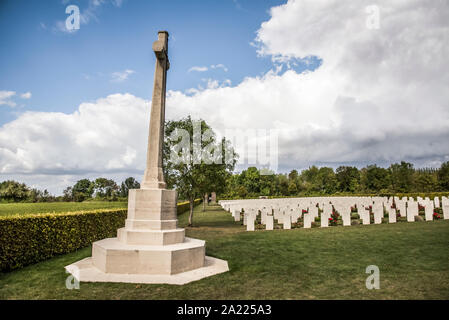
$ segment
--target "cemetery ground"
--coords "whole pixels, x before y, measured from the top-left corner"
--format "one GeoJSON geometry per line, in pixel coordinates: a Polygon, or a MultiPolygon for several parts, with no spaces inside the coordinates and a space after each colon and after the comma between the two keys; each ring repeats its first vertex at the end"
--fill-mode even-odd
{"type": "MultiPolygon", "coordinates": [[[[0,299],[449,299],[449,220],[422,222],[356,226],[247,232],[240,222],[234,222],[230,214],[217,206],[210,206],[202,213],[200,205],[195,208],[194,227],[186,229],[186,236],[206,240],[206,255],[228,260],[230,271],[181,286],[113,283],[80,283],[80,289],[66,289],[65,282],[68,275],[63,267],[91,255],[91,247],[86,248],[10,272],[0,274],[0,299]],[[364,284],[368,275],[365,271],[368,265],[377,265],[380,270],[380,289],[368,290],[364,284]]],[[[179,225],[184,228],[187,224],[188,212],[179,216],[179,225]]]]}

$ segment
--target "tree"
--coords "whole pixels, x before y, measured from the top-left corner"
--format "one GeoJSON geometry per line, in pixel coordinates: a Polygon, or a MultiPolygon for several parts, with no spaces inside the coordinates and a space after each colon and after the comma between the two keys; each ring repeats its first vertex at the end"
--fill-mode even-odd
{"type": "Polygon", "coordinates": [[[194,121],[189,116],[178,121],[168,121],[165,125],[165,135],[163,151],[164,173],[167,184],[167,186],[176,188],[180,197],[187,198],[190,204],[189,221],[189,226],[193,225],[193,208],[195,199],[202,196],[207,192],[220,190],[224,191],[226,179],[234,168],[237,156],[231,146],[229,142],[224,139],[217,143],[215,134],[212,129],[204,120],[194,121]]]}
{"type": "Polygon", "coordinates": [[[63,190],[63,201],[69,202],[70,201],[74,201],[73,194],[73,187],[69,186],[67,188],[63,190]]]}
{"type": "Polygon", "coordinates": [[[128,177],[126,180],[121,183],[120,192],[120,196],[123,197],[128,197],[129,190],[132,189],[139,189],[140,187],[140,183],[133,177],[128,177]]]}
{"type": "Polygon", "coordinates": [[[330,194],[334,193],[337,189],[337,179],[335,174],[332,168],[328,167],[321,167],[318,172],[317,179],[318,184],[319,188],[319,191],[324,194],[330,194]]]}
{"type": "Polygon", "coordinates": [[[255,167],[248,167],[248,169],[247,170],[243,170],[240,176],[242,180],[242,184],[243,184],[250,194],[254,194],[255,195],[260,193],[260,174],[259,170],[255,167]]]}
{"type": "Polygon", "coordinates": [[[298,191],[298,189],[295,181],[293,180],[291,180],[288,185],[288,194],[291,195],[296,195],[298,191]]]}
{"type": "Polygon", "coordinates": [[[345,166],[341,166],[336,169],[336,176],[338,184],[338,190],[342,192],[353,192],[357,191],[359,186],[360,180],[360,175],[359,170],[355,167],[345,166]]]}
{"type": "Polygon", "coordinates": [[[4,200],[17,202],[20,201],[24,201],[28,199],[30,190],[29,189],[26,185],[27,184],[17,182],[13,180],[8,180],[1,183],[0,184],[0,199],[4,199],[4,200]]]}
{"type": "Polygon", "coordinates": [[[389,169],[391,180],[392,190],[395,192],[410,192],[413,187],[413,179],[414,173],[413,164],[402,161],[400,164],[396,163],[390,165],[389,169]]]}
{"type": "Polygon", "coordinates": [[[117,185],[114,180],[100,177],[96,179],[93,183],[93,188],[95,196],[95,197],[99,198],[103,198],[112,199],[116,196],[119,189],[117,185]]]}
{"type": "Polygon", "coordinates": [[[438,172],[438,182],[443,191],[449,191],[449,161],[448,161],[444,163],[443,163],[440,168],[438,172]]]}
{"type": "Polygon", "coordinates": [[[289,184],[287,176],[284,174],[280,174],[276,175],[276,186],[277,194],[283,196],[287,196],[289,195],[289,191],[288,190],[289,184]]]}
{"type": "Polygon", "coordinates": [[[72,188],[72,196],[74,200],[74,201],[81,202],[88,198],[91,198],[94,191],[94,183],[92,182],[88,179],[82,179],[78,181],[77,181],[75,185],[72,188]]]}
{"type": "Polygon", "coordinates": [[[414,191],[423,192],[430,192],[438,190],[439,185],[438,184],[438,179],[437,174],[436,174],[432,172],[422,170],[417,170],[414,175],[414,191]]]}
{"type": "Polygon", "coordinates": [[[390,177],[388,169],[378,167],[375,165],[370,165],[362,169],[361,174],[361,180],[366,192],[367,191],[378,192],[386,190],[390,184],[390,177]]]}

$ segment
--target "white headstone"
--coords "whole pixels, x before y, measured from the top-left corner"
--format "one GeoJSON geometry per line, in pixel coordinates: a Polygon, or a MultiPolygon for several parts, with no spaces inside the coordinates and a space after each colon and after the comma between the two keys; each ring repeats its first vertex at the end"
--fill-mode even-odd
{"type": "Polygon", "coordinates": [[[274,224],[274,219],[273,215],[269,215],[267,216],[266,217],[266,230],[273,230],[274,224]]]}
{"type": "Polygon", "coordinates": [[[425,205],[425,220],[428,221],[432,221],[433,219],[433,215],[434,211],[433,202],[429,200],[428,200],[426,204],[425,205]]]}

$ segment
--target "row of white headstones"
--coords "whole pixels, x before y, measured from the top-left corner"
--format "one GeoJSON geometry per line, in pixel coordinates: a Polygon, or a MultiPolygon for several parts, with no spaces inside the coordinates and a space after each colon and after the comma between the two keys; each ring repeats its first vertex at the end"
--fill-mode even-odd
{"type": "Polygon", "coordinates": [[[312,223],[318,215],[321,208],[320,227],[328,227],[331,216],[334,208],[341,216],[343,226],[351,226],[351,211],[353,207],[357,207],[357,212],[364,225],[370,224],[370,208],[374,216],[374,224],[381,224],[384,216],[384,209],[388,213],[388,223],[396,223],[397,213],[402,217],[407,217],[407,222],[414,222],[419,213],[419,204],[425,208],[425,221],[433,221],[435,208],[442,208],[444,219],[449,219],[449,198],[442,196],[441,201],[437,196],[433,199],[417,197],[417,199],[404,197],[401,199],[397,197],[312,197],[300,198],[266,199],[228,200],[222,200],[218,202],[224,210],[231,212],[235,221],[240,221],[243,212],[243,224],[247,226],[247,231],[254,231],[256,218],[260,215],[261,224],[265,224],[266,230],[274,230],[274,220],[283,225],[283,229],[291,229],[292,223],[296,223],[302,216],[304,228],[311,228],[312,223]]]}

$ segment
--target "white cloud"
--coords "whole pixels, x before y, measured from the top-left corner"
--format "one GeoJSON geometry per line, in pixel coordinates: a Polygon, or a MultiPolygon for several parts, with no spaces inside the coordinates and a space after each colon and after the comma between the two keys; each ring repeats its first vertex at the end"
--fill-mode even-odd
{"type": "Polygon", "coordinates": [[[113,72],[111,75],[112,78],[111,81],[116,82],[122,82],[128,79],[131,74],[135,73],[135,71],[133,70],[127,69],[121,72],[113,72]]]}
{"type": "Polygon", "coordinates": [[[209,66],[213,69],[217,69],[221,68],[222,69],[226,72],[228,71],[228,68],[222,64],[217,64],[215,65],[214,65],[209,66]]]}
{"type": "Polygon", "coordinates": [[[32,94],[31,92],[27,92],[22,94],[19,96],[23,99],[30,99],[32,95],[32,94]]]}
{"type": "Polygon", "coordinates": [[[194,71],[199,72],[204,72],[208,70],[208,67],[204,66],[194,66],[192,67],[187,71],[190,72],[194,71]]]}
{"type": "Polygon", "coordinates": [[[16,119],[0,127],[0,177],[8,176],[25,177],[33,175],[43,175],[56,176],[75,175],[83,176],[93,172],[98,176],[104,173],[125,172],[130,174],[143,171],[145,162],[149,114],[149,102],[128,94],[115,94],[93,102],[82,103],[74,113],[70,114],[51,112],[25,112],[16,119]]]}
{"type": "Polygon", "coordinates": [[[0,106],[2,105],[6,105],[11,107],[15,107],[16,105],[16,103],[10,99],[17,94],[16,93],[15,91],[7,91],[3,90],[1,91],[0,92],[0,106]]]}

